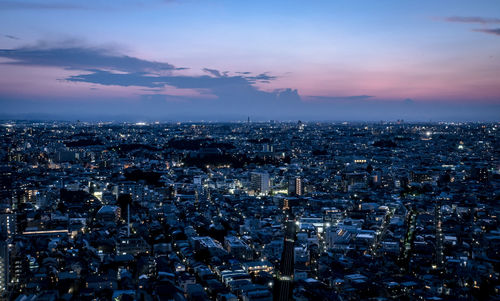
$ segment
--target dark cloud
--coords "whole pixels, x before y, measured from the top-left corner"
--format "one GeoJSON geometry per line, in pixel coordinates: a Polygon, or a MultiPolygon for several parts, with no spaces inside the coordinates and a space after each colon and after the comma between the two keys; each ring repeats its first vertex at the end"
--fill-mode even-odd
{"type": "Polygon", "coordinates": [[[232,87],[249,88],[257,89],[250,85],[249,81],[243,77],[239,76],[214,77],[206,75],[198,76],[157,76],[144,72],[116,73],[104,70],[93,69],[91,73],[78,75],[67,78],[67,80],[75,82],[84,82],[105,85],[130,86],[137,86],[149,88],[154,88],[163,87],[169,85],[179,88],[188,89],[223,89],[232,87]]]}
{"type": "MultiPolygon", "coordinates": [[[[168,75],[159,76],[144,72],[117,73],[105,70],[93,69],[88,73],[68,77],[66,80],[73,82],[82,82],[109,86],[109,85],[126,87],[133,86],[142,87],[146,90],[153,89],[156,100],[161,99],[157,89],[170,86],[181,89],[192,89],[200,91],[202,95],[197,97],[176,97],[175,101],[182,100],[196,102],[196,109],[212,111],[218,108],[222,112],[229,112],[234,106],[234,113],[242,111],[255,112],[265,110],[294,110],[302,104],[301,99],[296,89],[281,89],[273,91],[263,91],[254,85],[254,81],[243,76],[239,75],[232,76],[213,70],[208,71],[211,75],[190,76],[168,75]],[[202,94],[208,94],[213,97],[207,97],[202,94]],[[212,100],[215,95],[217,100],[212,100]]],[[[172,96],[165,94],[165,99],[172,100],[172,96]]],[[[146,100],[150,96],[144,96],[146,100]]]]}
{"type": "Polygon", "coordinates": [[[20,38],[15,36],[6,34],[6,35],[3,36],[9,39],[16,40],[20,40],[20,38]]]}
{"type": "Polygon", "coordinates": [[[445,21],[451,22],[466,23],[470,23],[489,24],[500,24],[500,18],[493,18],[473,17],[467,17],[454,16],[446,18],[445,17],[445,21]]]}
{"type": "MultiPolygon", "coordinates": [[[[250,82],[254,83],[259,82],[264,83],[268,83],[273,80],[277,79],[277,77],[276,76],[268,75],[267,73],[263,73],[253,76],[252,77],[251,72],[235,72],[236,74],[243,75],[242,77],[244,78],[250,82]]],[[[203,71],[208,73],[216,77],[228,77],[229,75],[229,71],[220,72],[219,70],[214,69],[204,68],[203,71]]]]}
{"type": "Polygon", "coordinates": [[[216,77],[221,77],[223,76],[219,71],[214,69],[205,68],[202,70],[216,77]]]}
{"type": "MultiPolygon", "coordinates": [[[[49,43],[41,43],[36,46],[13,49],[0,49],[0,57],[13,59],[3,64],[34,66],[50,66],[82,71],[78,74],[62,79],[71,82],[78,82],[89,83],[103,86],[142,87],[145,93],[155,94],[155,99],[160,99],[161,92],[167,86],[183,89],[191,89],[199,91],[200,95],[196,97],[179,96],[174,100],[195,101],[199,109],[202,102],[208,99],[216,99],[217,103],[209,102],[211,106],[221,106],[221,111],[237,103],[239,110],[243,109],[252,111],[265,106],[273,110],[278,110],[283,104],[300,103],[300,97],[297,90],[287,89],[272,91],[263,91],[254,85],[258,82],[269,82],[277,78],[266,73],[255,75],[246,72],[233,75],[228,71],[222,71],[206,68],[202,70],[209,75],[188,76],[182,75],[175,71],[185,68],[177,68],[171,64],[167,63],[146,60],[119,54],[107,49],[73,46],[79,42],[72,41],[54,46],[49,43]]],[[[172,100],[171,95],[165,95],[167,99],[172,100]]]]}
{"type": "Polygon", "coordinates": [[[261,74],[254,76],[245,76],[246,79],[253,82],[269,82],[278,78],[275,76],[268,75],[267,73],[261,73],[261,74]]]}
{"type": "Polygon", "coordinates": [[[166,82],[160,78],[152,76],[148,73],[143,72],[127,73],[115,73],[108,71],[93,69],[95,70],[88,70],[92,73],[73,76],[66,79],[66,80],[74,82],[84,82],[97,84],[111,86],[121,86],[126,87],[131,86],[135,86],[151,88],[160,88],[165,86],[166,82]]]}
{"type": "MultiPolygon", "coordinates": [[[[486,25],[487,24],[500,24],[500,18],[495,18],[473,17],[468,17],[452,16],[454,17],[449,17],[444,19],[444,20],[449,22],[468,23],[473,23],[486,25]]],[[[496,35],[500,35],[500,28],[495,28],[493,29],[474,29],[471,31],[479,32],[496,35]]]]}
{"type": "Polygon", "coordinates": [[[486,34],[491,34],[495,35],[500,36],[500,28],[495,28],[497,29],[473,29],[473,31],[477,32],[488,33],[486,34]]]}
{"type": "MultiPolygon", "coordinates": [[[[185,89],[222,89],[230,87],[250,87],[250,82],[242,76],[226,76],[214,77],[205,75],[199,76],[158,76],[145,72],[117,73],[109,71],[93,69],[91,73],[78,75],[67,78],[68,81],[77,82],[84,82],[104,85],[129,86],[136,86],[150,88],[158,88],[167,85],[185,89]]],[[[256,89],[253,85],[252,88],[256,89]]]]}
{"type": "MultiPolygon", "coordinates": [[[[83,82],[111,86],[124,86],[122,87],[137,86],[147,88],[160,88],[167,85],[182,89],[208,89],[212,91],[217,95],[222,95],[235,92],[244,93],[255,92],[259,90],[252,85],[252,81],[242,76],[221,76],[215,77],[206,75],[196,76],[182,76],[178,75],[158,76],[145,72],[115,73],[110,71],[94,69],[90,73],[77,75],[68,77],[66,80],[74,82],[83,82]]],[[[268,93],[266,92],[259,91],[263,93],[268,93]]]]}
{"type": "Polygon", "coordinates": [[[176,70],[183,68],[175,68],[172,64],[145,60],[124,55],[115,54],[111,51],[107,49],[79,47],[69,47],[51,48],[37,46],[33,47],[28,47],[13,49],[0,49],[0,57],[12,59],[15,61],[6,63],[7,64],[37,66],[50,66],[82,70],[97,69],[111,69],[119,71],[128,72],[176,70]]]}

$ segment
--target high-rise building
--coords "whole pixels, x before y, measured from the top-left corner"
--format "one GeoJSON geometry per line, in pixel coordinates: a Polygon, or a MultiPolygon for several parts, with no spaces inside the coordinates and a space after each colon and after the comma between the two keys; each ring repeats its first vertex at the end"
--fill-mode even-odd
{"type": "Polygon", "coordinates": [[[290,195],[297,196],[301,196],[303,193],[303,182],[301,178],[299,177],[291,177],[290,179],[289,177],[288,194],[290,195]]]}
{"type": "Polygon", "coordinates": [[[11,205],[13,194],[13,172],[10,168],[1,166],[3,167],[0,167],[0,203],[4,204],[11,205]]]}
{"type": "Polygon", "coordinates": [[[0,214],[0,237],[2,240],[5,239],[12,238],[12,236],[16,234],[16,215],[11,213],[4,213],[0,214]]]}
{"type": "Polygon", "coordinates": [[[251,189],[259,193],[263,194],[267,194],[269,191],[270,187],[270,183],[269,174],[266,172],[255,172],[251,173],[250,183],[251,189]]]}
{"type": "Polygon", "coordinates": [[[6,291],[8,283],[9,283],[9,251],[8,242],[3,240],[1,241],[0,242],[0,294],[2,294],[6,291]]]}
{"type": "Polygon", "coordinates": [[[296,234],[296,227],[295,222],[293,216],[289,216],[285,222],[285,230],[283,251],[281,259],[279,271],[276,276],[275,279],[274,291],[273,295],[275,300],[291,300],[293,289],[294,261],[294,253],[296,234]]]}
{"type": "Polygon", "coordinates": [[[262,147],[262,152],[268,152],[266,153],[272,152],[274,151],[274,147],[272,145],[268,144],[263,144],[262,147]]]}

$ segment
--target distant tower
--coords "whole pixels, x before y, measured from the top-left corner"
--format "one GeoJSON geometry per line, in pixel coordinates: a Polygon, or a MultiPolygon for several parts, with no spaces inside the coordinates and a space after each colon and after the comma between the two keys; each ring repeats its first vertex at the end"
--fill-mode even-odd
{"type": "Polygon", "coordinates": [[[247,121],[248,125],[250,122],[250,117],[248,116],[247,121]]]}
{"type": "Polygon", "coordinates": [[[292,299],[293,287],[294,261],[294,245],[296,237],[296,227],[293,215],[292,216],[291,210],[288,210],[290,215],[287,214],[285,225],[284,245],[280,265],[279,272],[275,277],[273,299],[276,301],[287,301],[292,299]]]}
{"type": "Polygon", "coordinates": [[[130,237],[130,203],[128,203],[127,206],[127,237],[130,237]]]}

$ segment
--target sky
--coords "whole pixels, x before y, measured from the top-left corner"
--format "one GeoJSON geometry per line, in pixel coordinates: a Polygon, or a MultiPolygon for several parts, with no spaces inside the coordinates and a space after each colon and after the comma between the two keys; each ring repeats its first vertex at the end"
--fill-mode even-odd
{"type": "Polygon", "coordinates": [[[434,121],[500,121],[500,1],[427,0],[415,1],[386,0],[372,1],[281,1],[149,0],[96,1],[30,0],[0,1],[0,119],[128,120],[141,121],[209,120],[216,121],[259,120],[377,121],[383,120],[434,121]]]}

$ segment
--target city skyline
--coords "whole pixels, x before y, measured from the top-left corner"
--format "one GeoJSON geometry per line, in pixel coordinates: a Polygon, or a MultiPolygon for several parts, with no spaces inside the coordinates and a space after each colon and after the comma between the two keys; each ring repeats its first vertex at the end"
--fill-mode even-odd
{"type": "Polygon", "coordinates": [[[500,16],[495,13],[500,6],[496,1],[451,1],[408,3],[388,1],[382,3],[337,1],[308,4],[295,1],[252,2],[194,1],[154,1],[144,5],[137,1],[127,1],[117,4],[94,1],[75,1],[68,3],[57,1],[0,1],[0,102],[2,119],[113,120],[139,121],[168,120],[222,121],[251,120],[301,120],[368,121],[404,119],[410,121],[498,121],[500,114],[500,16]]]}

